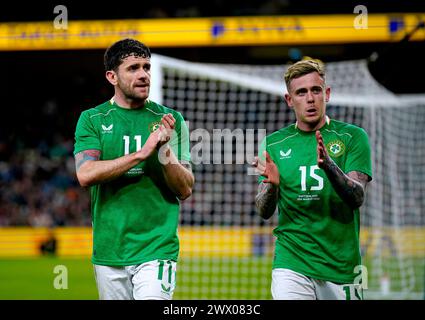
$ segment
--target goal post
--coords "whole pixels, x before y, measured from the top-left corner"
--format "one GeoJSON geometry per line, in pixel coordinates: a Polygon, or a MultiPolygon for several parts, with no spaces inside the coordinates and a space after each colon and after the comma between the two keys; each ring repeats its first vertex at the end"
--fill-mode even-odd
{"type": "MultiPolygon", "coordinates": [[[[282,77],[287,65],[236,65],[195,63],[153,54],[152,59],[152,76],[151,99],[181,112],[189,126],[193,167],[196,181],[192,196],[182,203],[180,223],[181,252],[177,275],[176,299],[270,299],[271,266],[274,244],[272,230],[277,223],[277,215],[265,222],[257,215],[254,203],[258,180],[250,170],[250,164],[263,137],[296,121],[293,112],[286,105],[283,98],[286,88],[282,77]]],[[[326,63],[327,83],[331,88],[331,96],[326,112],[332,118],[360,126],[368,133],[372,150],[373,181],[369,184],[365,203],[361,209],[361,249],[364,267],[368,270],[367,289],[364,293],[366,299],[422,299],[424,295],[425,243],[425,132],[425,94],[395,95],[376,82],[369,72],[365,60],[326,63]]]]}

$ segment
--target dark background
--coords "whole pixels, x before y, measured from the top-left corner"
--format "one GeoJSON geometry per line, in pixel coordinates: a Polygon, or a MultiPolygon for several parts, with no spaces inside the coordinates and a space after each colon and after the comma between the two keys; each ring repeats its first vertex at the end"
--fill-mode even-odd
{"type": "MultiPolygon", "coordinates": [[[[254,16],[270,15],[353,14],[354,7],[358,5],[366,6],[369,14],[382,13],[425,12],[425,3],[421,1],[350,1],[323,0],[319,1],[295,0],[267,0],[261,1],[245,0],[219,0],[201,1],[189,0],[167,1],[147,1],[123,2],[87,1],[83,2],[65,1],[29,2],[9,1],[0,5],[0,22],[47,21],[51,21],[57,16],[52,12],[55,6],[61,4],[67,7],[69,20],[122,19],[133,19],[187,17],[254,16]]],[[[186,60],[202,62],[254,64],[286,64],[305,56],[312,56],[326,62],[357,59],[368,59],[374,52],[378,53],[379,59],[373,62],[371,69],[375,76],[391,90],[398,93],[420,92],[424,91],[424,85],[416,83],[420,73],[425,71],[424,64],[419,62],[425,55],[425,42],[407,42],[403,44],[373,43],[364,43],[346,44],[287,46],[276,45],[270,46],[187,47],[177,48],[153,48],[153,52],[186,60]],[[408,64],[415,64],[411,68],[408,64]]],[[[57,51],[38,54],[33,52],[19,53],[0,53],[0,67],[17,61],[31,60],[63,75],[67,74],[67,67],[72,72],[88,67],[88,72],[98,79],[103,50],[84,50],[75,52],[65,52],[57,51]],[[62,64],[57,69],[57,63],[62,64]]],[[[19,72],[37,72],[27,68],[19,72]]],[[[425,32],[424,27],[417,32],[425,32]]]]}
{"type": "Polygon", "coordinates": [[[365,0],[361,1],[345,0],[318,0],[314,1],[306,0],[213,0],[206,1],[188,0],[171,1],[171,0],[107,2],[97,0],[80,2],[65,0],[67,1],[8,1],[1,5],[0,17],[2,21],[36,21],[51,20],[53,12],[53,8],[57,5],[65,5],[71,18],[77,20],[108,19],[130,19],[153,18],[239,16],[285,15],[306,14],[351,14],[356,5],[363,5],[367,7],[369,13],[416,12],[423,12],[425,5],[421,0],[365,0]]]}

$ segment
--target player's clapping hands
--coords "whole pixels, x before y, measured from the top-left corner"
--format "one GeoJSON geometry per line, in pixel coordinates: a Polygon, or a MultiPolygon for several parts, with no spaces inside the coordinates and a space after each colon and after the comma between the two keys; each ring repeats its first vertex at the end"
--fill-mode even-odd
{"type": "Polygon", "coordinates": [[[161,121],[161,125],[159,126],[158,133],[158,138],[159,146],[161,146],[166,143],[171,139],[171,136],[175,128],[175,120],[172,114],[167,114],[162,117],[161,121]]]}
{"type": "Polygon", "coordinates": [[[317,151],[317,160],[318,166],[322,169],[324,169],[329,166],[330,162],[332,161],[327,151],[324,143],[323,138],[319,130],[316,131],[317,151]]]}
{"type": "Polygon", "coordinates": [[[144,160],[151,156],[154,151],[159,149],[171,139],[171,136],[175,128],[175,121],[174,117],[170,114],[165,114],[161,120],[161,124],[158,129],[151,133],[146,142],[142,148],[139,152],[142,160],[144,160]]]}
{"type": "Polygon", "coordinates": [[[263,156],[264,154],[265,160],[258,157],[255,157],[253,162],[252,165],[254,166],[256,173],[257,173],[267,178],[262,181],[265,183],[270,183],[276,186],[278,186],[280,182],[280,177],[278,169],[276,165],[271,158],[267,151],[264,151],[263,156]]]}

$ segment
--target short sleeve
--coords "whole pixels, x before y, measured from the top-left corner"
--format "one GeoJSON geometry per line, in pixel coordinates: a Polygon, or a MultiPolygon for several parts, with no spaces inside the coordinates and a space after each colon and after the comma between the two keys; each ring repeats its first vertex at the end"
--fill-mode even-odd
{"type": "Polygon", "coordinates": [[[370,145],[367,133],[361,128],[355,133],[350,143],[346,161],[345,166],[345,172],[358,171],[368,175],[371,181],[372,177],[372,173],[371,152],[370,145]]]}
{"type": "Polygon", "coordinates": [[[98,134],[96,130],[94,129],[89,116],[87,112],[82,112],[79,119],[77,123],[75,134],[74,155],[82,151],[92,149],[101,150],[101,146],[98,134]]]}
{"type": "Polygon", "coordinates": [[[189,130],[183,117],[180,113],[175,113],[176,121],[176,127],[175,134],[173,134],[169,143],[170,146],[176,156],[178,160],[183,161],[190,162],[191,158],[190,153],[190,145],[189,130]]]}

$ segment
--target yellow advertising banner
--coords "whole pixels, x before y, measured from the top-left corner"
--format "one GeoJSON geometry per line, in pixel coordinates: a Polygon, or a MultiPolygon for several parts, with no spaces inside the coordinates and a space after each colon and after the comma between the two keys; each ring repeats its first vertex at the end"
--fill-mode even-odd
{"type": "MultiPolygon", "coordinates": [[[[275,239],[272,233],[272,227],[227,227],[185,226],[179,228],[180,248],[180,257],[187,258],[240,257],[267,256],[272,257],[274,250],[274,243],[275,239]]],[[[22,227],[2,227],[0,231],[0,259],[15,257],[35,257],[43,254],[42,246],[47,244],[50,239],[55,238],[57,243],[55,253],[59,257],[74,257],[79,256],[90,257],[92,249],[92,229],[88,227],[59,227],[54,229],[22,227]]],[[[361,248],[363,256],[372,256],[381,254],[385,257],[397,256],[425,258],[425,228],[421,226],[407,226],[405,227],[362,227],[360,235],[361,248]]]]}
{"type": "Polygon", "coordinates": [[[4,51],[21,50],[58,50],[81,49],[103,49],[120,39],[129,37],[137,39],[152,47],[238,46],[257,45],[292,45],[379,42],[389,42],[398,41],[417,28],[410,40],[415,41],[425,41],[425,35],[425,13],[395,13],[393,14],[379,14],[359,15],[355,14],[341,15],[281,16],[259,17],[184,18],[166,19],[116,20],[80,21],[69,20],[62,24],[53,20],[48,22],[0,23],[0,50],[4,51]]]}

